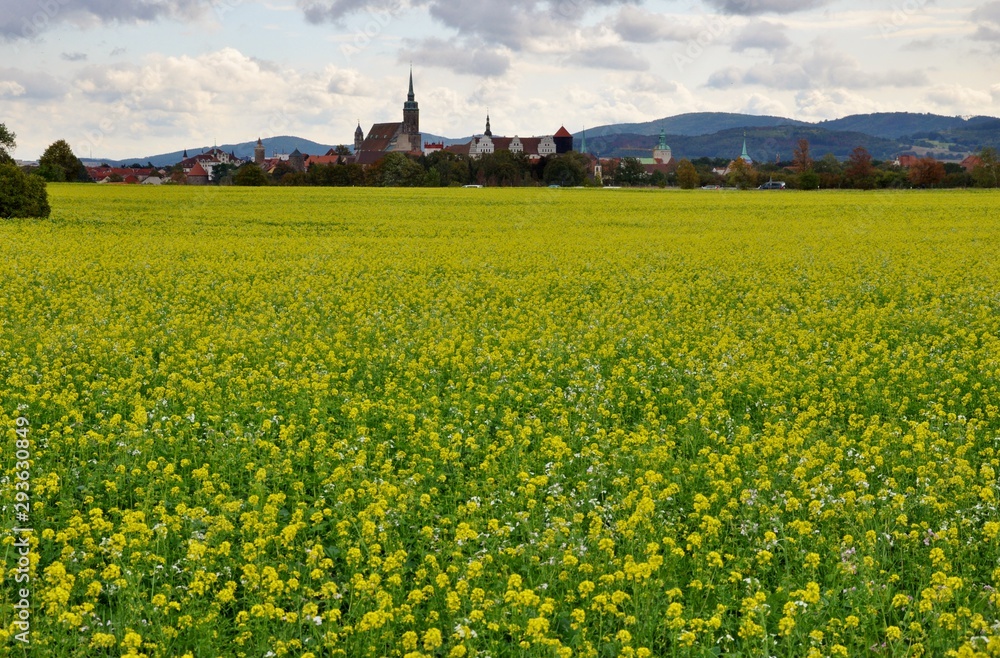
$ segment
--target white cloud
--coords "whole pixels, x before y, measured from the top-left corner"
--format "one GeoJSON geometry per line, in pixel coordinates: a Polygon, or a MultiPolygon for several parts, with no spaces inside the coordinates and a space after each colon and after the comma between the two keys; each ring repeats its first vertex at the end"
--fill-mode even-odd
{"type": "Polygon", "coordinates": [[[7,91],[7,95],[35,101],[50,101],[64,97],[65,91],[61,83],[50,75],[42,71],[11,68],[0,68],[0,83],[7,91]]]}
{"type": "Polygon", "coordinates": [[[300,72],[295,69],[250,57],[232,47],[195,56],[149,56],[142,66],[89,67],[78,75],[72,86],[83,122],[76,140],[100,152],[105,142],[122,139],[129,134],[158,136],[183,135],[198,137],[204,143],[230,133],[233,125],[243,126],[247,131],[242,135],[230,135],[236,140],[287,134],[319,127],[325,134],[320,138],[333,141],[347,132],[347,125],[354,117],[371,115],[369,104],[386,104],[384,87],[353,70],[328,66],[317,72],[300,72]],[[331,131],[329,125],[333,117],[342,117],[344,125],[331,131]]]}
{"type": "Polygon", "coordinates": [[[928,75],[920,70],[898,70],[882,72],[871,71],[854,57],[841,51],[828,39],[818,39],[811,45],[812,53],[796,52],[780,58],[775,57],[771,62],[746,68],[732,66],[717,71],[709,76],[707,86],[719,89],[748,85],[758,85],[773,89],[795,90],[831,87],[835,88],[864,89],[890,87],[914,87],[926,84],[928,75]]]}
{"type": "Polygon", "coordinates": [[[791,45],[791,41],[785,33],[786,29],[784,25],[762,20],[755,20],[747,25],[735,35],[731,44],[731,49],[735,52],[741,52],[752,49],[758,49],[768,52],[781,51],[786,49],[791,45]]]}
{"type": "Polygon", "coordinates": [[[974,89],[955,84],[949,85],[938,85],[930,88],[925,95],[925,99],[938,107],[942,111],[958,114],[973,114],[983,111],[989,111],[1000,89],[1000,85],[995,85],[990,91],[974,89]]]}
{"type": "Polygon", "coordinates": [[[410,41],[399,54],[398,61],[402,63],[414,61],[420,62],[422,66],[433,66],[445,68],[460,74],[468,74],[487,77],[504,75],[510,67],[511,59],[507,49],[490,47],[474,43],[468,40],[444,39],[437,37],[432,37],[417,41],[410,41]]]}
{"type": "Polygon", "coordinates": [[[26,89],[18,82],[10,80],[0,81],[0,97],[16,97],[25,95],[26,89]]]}
{"type": "Polygon", "coordinates": [[[665,41],[685,41],[693,37],[690,25],[673,17],[669,17],[660,13],[652,12],[633,6],[626,6],[621,9],[611,23],[612,29],[625,41],[636,43],[653,43],[665,41]]]}
{"type": "Polygon", "coordinates": [[[748,98],[739,111],[748,114],[762,116],[789,116],[788,110],[784,103],[774,99],[758,93],[754,93],[748,98]]]}
{"type": "Polygon", "coordinates": [[[868,97],[849,90],[841,89],[815,89],[798,92],[794,97],[801,118],[813,120],[833,119],[849,115],[883,111],[887,109],[884,105],[868,97]]]}
{"type": "Polygon", "coordinates": [[[586,48],[568,57],[566,61],[570,64],[586,68],[601,68],[619,70],[644,71],[649,68],[649,62],[634,51],[624,46],[618,45],[608,45],[586,48]]]}

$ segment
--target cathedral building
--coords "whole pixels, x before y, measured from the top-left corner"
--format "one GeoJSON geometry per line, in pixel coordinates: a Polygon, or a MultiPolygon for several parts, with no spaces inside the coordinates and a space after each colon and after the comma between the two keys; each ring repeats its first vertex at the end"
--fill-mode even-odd
{"type": "Polygon", "coordinates": [[[652,158],[636,158],[642,164],[646,173],[651,175],[657,171],[667,174],[671,173],[676,170],[676,163],[673,157],[671,148],[667,145],[665,131],[661,127],[658,144],[652,151],[652,158]]]}
{"type": "Polygon", "coordinates": [[[500,151],[509,151],[513,153],[523,153],[531,160],[537,160],[544,157],[566,153],[572,150],[572,135],[562,126],[554,135],[539,137],[499,137],[493,135],[489,115],[487,114],[485,131],[481,136],[473,138],[470,143],[446,147],[445,150],[475,158],[500,151]]]}
{"type": "Polygon", "coordinates": [[[355,152],[347,161],[365,165],[373,164],[389,153],[396,152],[417,155],[422,154],[422,143],[419,125],[419,109],[414,92],[412,67],[411,67],[407,99],[403,107],[403,118],[401,122],[373,124],[367,135],[362,132],[360,122],[355,132],[355,152]]]}

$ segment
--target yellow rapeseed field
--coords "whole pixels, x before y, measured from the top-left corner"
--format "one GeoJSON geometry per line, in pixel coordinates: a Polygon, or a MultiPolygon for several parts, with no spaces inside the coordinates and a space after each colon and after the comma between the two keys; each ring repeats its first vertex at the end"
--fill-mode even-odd
{"type": "Polygon", "coordinates": [[[751,193],[554,190],[197,189],[51,185],[52,219],[0,221],[0,488],[4,557],[0,605],[0,654],[52,656],[322,657],[997,656],[1000,651],[1000,197],[993,193],[751,193]]]}

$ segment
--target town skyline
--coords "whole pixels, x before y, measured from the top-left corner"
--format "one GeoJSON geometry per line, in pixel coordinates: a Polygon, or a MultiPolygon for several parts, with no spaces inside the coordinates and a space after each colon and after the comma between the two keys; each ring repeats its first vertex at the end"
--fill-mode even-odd
{"type": "Polygon", "coordinates": [[[424,1],[400,2],[198,0],[124,0],[108,11],[94,1],[51,0],[18,5],[0,23],[0,100],[4,122],[19,135],[15,158],[36,159],[50,142],[65,138],[80,158],[124,158],[173,150],[182,145],[239,143],[258,136],[294,135],[322,143],[351,143],[355,126],[396,120],[412,61],[424,133],[454,137],[481,133],[487,106],[495,127],[505,134],[544,135],[563,124],[572,132],[602,124],[648,121],[689,112],[711,111],[780,116],[810,122],[872,112],[907,111],[951,115],[1000,115],[1000,80],[991,64],[1000,46],[1000,2],[911,1],[885,10],[870,10],[853,1],[701,0],[692,3],[567,0],[560,3],[517,1],[500,6],[424,1]]]}

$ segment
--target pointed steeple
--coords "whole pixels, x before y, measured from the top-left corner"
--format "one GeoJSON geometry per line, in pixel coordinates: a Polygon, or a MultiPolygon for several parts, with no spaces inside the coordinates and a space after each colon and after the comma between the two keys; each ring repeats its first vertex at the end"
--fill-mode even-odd
{"type": "Polygon", "coordinates": [[[484,134],[486,136],[492,137],[492,134],[490,122],[489,111],[487,113],[486,122],[486,126],[484,134]]]}
{"type": "Polygon", "coordinates": [[[586,131],[584,126],[582,133],[580,153],[585,154],[587,153],[586,136],[586,131]]]}
{"type": "Polygon", "coordinates": [[[752,161],[747,151],[746,138],[746,134],[744,131],[744,136],[742,152],[740,158],[749,164],[752,164],[752,161]]]}
{"type": "Polygon", "coordinates": [[[402,133],[406,135],[415,136],[411,141],[411,150],[419,150],[419,132],[419,109],[418,104],[415,100],[412,65],[411,63],[410,71],[408,96],[403,108],[403,116],[402,133]]]}
{"type": "Polygon", "coordinates": [[[362,129],[360,124],[360,120],[358,120],[358,124],[354,136],[354,149],[355,153],[361,150],[364,140],[364,133],[362,129]]]}
{"type": "Polygon", "coordinates": [[[666,138],[665,131],[663,127],[661,127],[659,137],[658,149],[663,150],[667,149],[666,138]]]}

